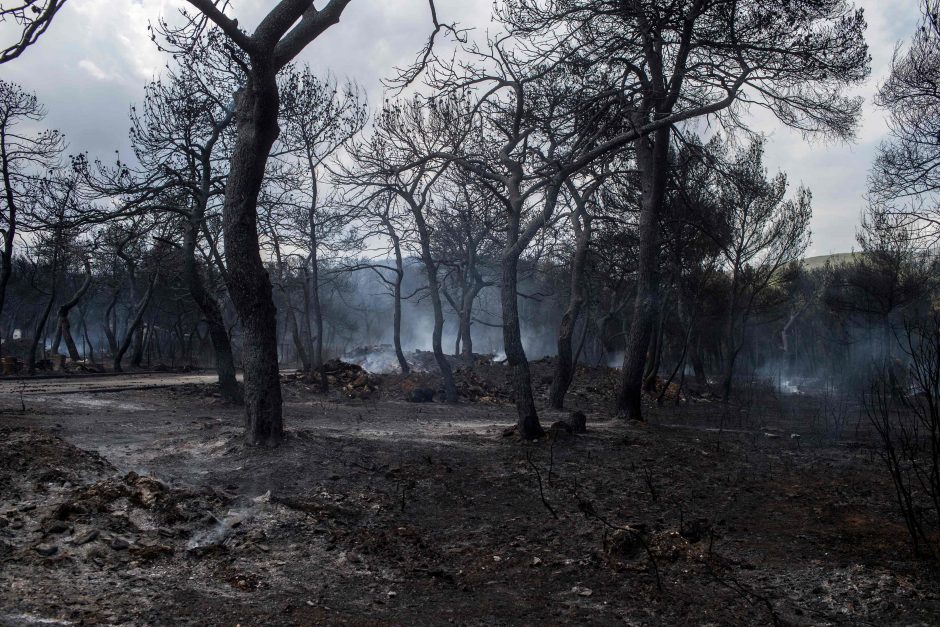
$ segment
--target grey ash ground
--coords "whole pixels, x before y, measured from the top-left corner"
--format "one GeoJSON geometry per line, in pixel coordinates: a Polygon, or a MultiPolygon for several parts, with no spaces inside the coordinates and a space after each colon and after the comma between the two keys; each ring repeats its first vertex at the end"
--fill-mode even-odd
{"type": "MultiPolygon", "coordinates": [[[[0,625],[159,624],[215,625],[588,623],[593,624],[933,624],[940,615],[938,577],[910,556],[891,490],[861,418],[852,415],[838,424],[826,419],[813,396],[782,398],[767,390],[755,392],[748,406],[701,402],[651,407],[648,425],[625,424],[607,417],[604,377],[582,377],[572,401],[587,412],[588,433],[574,436],[562,433],[527,444],[501,434],[513,420],[513,407],[499,402],[414,404],[400,399],[401,380],[385,376],[370,400],[346,399],[340,390],[322,395],[299,379],[286,383],[288,439],[280,450],[246,449],[240,441],[242,409],[220,403],[209,384],[165,374],[154,388],[91,393],[92,379],[0,383],[0,625]]],[[[477,374],[496,386],[498,369],[477,374]]],[[[545,424],[563,416],[544,412],[545,424]]]]}

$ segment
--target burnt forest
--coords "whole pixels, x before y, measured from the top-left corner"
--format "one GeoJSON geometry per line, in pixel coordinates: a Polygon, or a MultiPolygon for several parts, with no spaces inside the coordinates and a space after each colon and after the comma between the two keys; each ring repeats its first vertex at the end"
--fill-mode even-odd
{"type": "Polygon", "coordinates": [[[940,625],[940,0],[159,0],[10,0],[0,3],[0,627],[59,625],[940,625]]]}

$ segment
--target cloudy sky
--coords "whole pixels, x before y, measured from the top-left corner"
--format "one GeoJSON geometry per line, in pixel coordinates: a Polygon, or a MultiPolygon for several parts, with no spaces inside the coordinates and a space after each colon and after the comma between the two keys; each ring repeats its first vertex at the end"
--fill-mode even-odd
{"type": "MultiPolygon", "coordinates": [[[[161,16],[173,16],[184,3],[180,0],[70,0],[42,41],[16,61],[0,66],[0,76],[36,92],[49,111],[47,124],[66,133],[72,151],[86,151],[108,159],[117,150],[127,152],[128,108],[142,98],[144,84],[160,72],[165,60],[150,41],[147,26],[161,16]]],[[[856,4],[865,8],[872,58],[872,79],[858,91],[866,100],[865,112],[856,144],[807,144],[800,135],[771,123],[755,122],[769,136],[768,161],[771,168],[785,170],[794,184],[803,183],[814,193],[813,243],[809,255],[846,251],[853,247],[855,230],[863,204],[867,170],[878,145],[887,131],[883,115],[871,105],[871,98],[887,72],[896,42],[907,39],[918,22],[920,0],[856,0],[856,4]]],[[[355,79],[366,89],[374,106],[383,99],[381,80],[397,66],[407,65],[423,44],[429,31],[430,17],[426,0],[353,0],[340,23],[308,47],[301,58],[317,70],[355,79]]],[[[436,0],[440,19],[483,30],[491,26],[489,19],[491,0],[436,0]]],[[[233,0],[234,13],[243,25],[253,25],[269,3],[261,0],[233,0]]]]}

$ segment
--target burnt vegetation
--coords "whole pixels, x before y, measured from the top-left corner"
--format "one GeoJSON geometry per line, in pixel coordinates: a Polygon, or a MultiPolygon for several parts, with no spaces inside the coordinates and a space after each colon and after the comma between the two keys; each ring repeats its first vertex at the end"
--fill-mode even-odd
{"type": "MultiPolygon", "coordinates": [[[[924,0],[917,32],[899,45],[874,98],[890,129],[870,169],[855,251],[808,260],[814,194],[765,163],[769,140],[755,128],[755,112],[816,142],[852,142],[862,115],[858,87],[871,78],[863,12],[845,0],[502,0],[493,5],[491,31],[460,29],[431,1],[425,45],[379,87],[312,71],[300,54],[339,22],[351,1],[280,0],[250,30],[237,20],[239,3],[187,0],[178,14],[154,21],[151,33],[167,64],[129,108],[130,155],[92,155],[43,124],[48,111],[26,87],[0,80],[0,624],[235,624],[509,623],[926,624],[937,621],[940,556],[940,194],[940,2],[924,0]]],[[[42,46],[51,24],[67,26],[65,1],[21,1],[0,5],[0,65],[42,46]]]]}

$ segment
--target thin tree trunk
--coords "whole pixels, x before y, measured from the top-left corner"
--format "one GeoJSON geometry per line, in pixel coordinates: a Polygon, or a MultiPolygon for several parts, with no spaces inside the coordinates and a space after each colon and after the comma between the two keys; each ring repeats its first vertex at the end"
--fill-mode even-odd
{"type": "Polygon", "coordinates": [[[535,439],[545,434],[539,422],[532,391],[531,378],[529,366],[522,342],[518,308],[517,282],[518,278],[518,255],[513,251],[508,251],[503,254],[501,266],[501,305],[503,320],[503,333],[504,347],[518,415],[517,432],[522,439],[535,439]]]}
{"type": "Polygon", "coordinates": [[[141,324],[145,312],[152,296],[157,279],[158,274],[155,272],[145,293],[140,302],[137,306],[135,314],[128,329],[126,331],[125,336],[113,360],[113,370],[116,372],[123,372],[121,363],[124,355],[130,347],[135,335],[141,324]]]}
{"type": "Polygon", "coordinates": [[[728,316],[726,322],[726,348],[721,389],[723,401],[729,401],[733,383],[733,376],[736,359],[740,350],[740,345],[737,339],[738,300],[737,296],[738,276],[735,269],[730,290],[728,309],[728,316]]]}
{"type": "MultiPolygon", "coordinates": [[[[576,246],[572,256],[569,289],[569,302],[559,327],[555,370],[550,390],[549,402],[552,408],[563,409],[566,395],[574,376],[573,341],[574,330],[585,301],[584,286],[585,279],[584,274],[591,235],[590,219],[585,219],[583,225],[575,227],[577,232],[576,246]]],[[[580,219],[576,216],[571,219],[575,221],[580,219]]]]}
{"type": "Polygon", "coordinates": [[[393,287],[394,308],[393,321],[393,343],[400,368],[403,374],[409,374],[411,369],[402,349],[401,338],[402,310],[402,285],[404,278],[404,264],[401,249],[400,239],[390,222],[385,225],[392,240],[396,264],[396,269],[393,287]]]}
{"type": "Polygon", "coordinates": [[[430,232],[425,221],[422,211],[417,205],[411,204],[412,213],[417,227],[421,249],[421,258],[426,270],[429,291],[431,299],[434,317],[434,324],[432,336],[432,350],[441,375],[445,394],[445,400],[449,403],[456,403],[458,399],[457,391],[452,369],[447,357],[444,353],[442,342],[443,336],[444,318],[437,264],[433,258],[430,246],[430,232]]]}
{"type": "Polygon", "coordinates": [[[293,343],[298,354],[303,372],[312,372],[311,364],[300,330],[295,313],[288,302],[287,311],[287,319],[288,327],[290,331],[293,343]]]}
{"type": "Polygon", "coordinates": [[[665,299],[657,312],[657,318],[656,331],[652,336],[649,358],[644,376],[643,390],[647,393],[651,393],[655,392],[657,379],[659,372],[664,346],[665,318],[665,299]]]}
{"type": "Polygon", "coordinates": [[[36,374],[36,353],[40,343],[45,339],[45,327],[51,312],[56,296],[56,281],[55,274],[57,270],[53,263],[53,272],[52,287],[49,299],[40,317],[37,321],[34,332],[28,359],[27,370],[30,375],[36,374]]]}
{"type": "Polygon", "coordinates": [[[58,322],[56,334],[52,349],[53,354],[57,354],[59,349],[60,339],[64,339],[69,357],[74,361],[78,361],[81,359],[71,332],[71,325],[68,317],[71,309],[75,307],[90,287],[92,280],[92,273],[89,259],[84,259],[85,278],[82,284],[73,296],[65,303],[60,306],[57,313],[58,322]]]}
{"type": "Polygon", "coordinates": [[[659,232],[659,218],[664,200],[668,160],[668,147],[671,129],[667,127],[635,142],[636,158],[640,173],[642,199],[639,220],[639,241],[636,292],[633,315],[627,336],[619,391],[616,406],[618,416],[642,421],[642,380],[658,295],[656,272],[659,232]]]}
{"type": "Polygon", "coordinates": [[[319,281],[319,265],[316,250],[311,255],[309,279],[309,290],[314,336],[312,340],[311,367],[315,369],[323,365],[324,324],[319,281]]]}
{"type": "Polygon", "coordinates": [[[207,323],[210,338],[215,355],[215,364],[220,392],[223,398],[229,402],[242,403],[242,393],[236,379],[235,364],[230,337],[225,326],[221,308],[216,298],[207,290],[196,259],[196,244],[203,217],[198,213],[186,222],[183,244],[183,273],[189,293],[207,323]]]}

